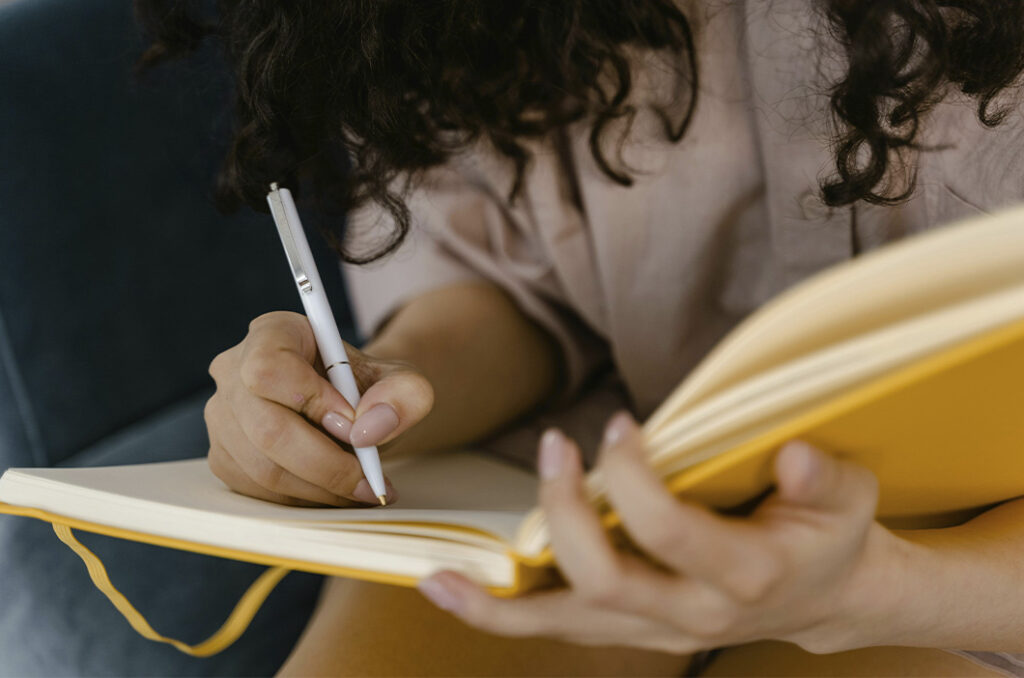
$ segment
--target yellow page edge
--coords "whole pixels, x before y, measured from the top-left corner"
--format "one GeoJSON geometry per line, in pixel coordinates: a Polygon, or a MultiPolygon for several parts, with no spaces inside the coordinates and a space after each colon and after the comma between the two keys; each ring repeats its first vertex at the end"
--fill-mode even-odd
{"type": "MultiPolygon", "coordinates": [[[[797,438],[817,425],[838,417],[889,392],[914,383],[936,373],[1024,337],[1024,319],[1017,319],[1009,323],[912,362],[900,369],[867,382],[752,438],[729,451],[680,471],[668,478],[667,489],[672,493],[678,495],[727,469],[735,463],[745,461],[797,438]]],[[[554,563],[554,554],[549,544],[537,555],[516,554],[515,558],[520,565],[529,568],[551,567],[554,563]]],[[[610,511],[602,516],[602,524],[607,529],[617,528],[622,523],[616,511],[610,511]]]]}
{"type": "MultiPolygon", "coordinates": [[[[305,561],[223,547],[156,535],[104,525],[52,513],[42,509],[13,505],[0,502],[0,513],[33,518],[53,524],[111,537],[222,558],[262,565],[331,576],[356,579],[364,581],[414,588],[419,581],[416,577],[305,561]]],[[[509,548],[505,554],[516,564],[514,583],[508,587],[488,587],[488,592],[500,597],[513,597],[540,579],[537,574],[529,572],[516,554],[509,548]]],[[[457,529],[474,530],[453,525],[457,529]]]]}

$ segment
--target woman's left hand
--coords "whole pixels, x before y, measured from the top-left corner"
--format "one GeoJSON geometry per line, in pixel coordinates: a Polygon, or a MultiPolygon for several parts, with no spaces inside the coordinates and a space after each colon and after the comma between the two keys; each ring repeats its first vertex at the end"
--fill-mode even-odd
{"type": "Polygon", "coordinates": [[[680,654],[763,639],[787,640],[813,652],[833,652],[874,643],[879,622],[874,603],[898,590],[898,538],[873,520],[877,497],[877,481],[866,468],[830,457],[801,442],[786,445],[775,459],[776,490],[747,518],[730,518],[671,496],[645,461],[639,428],[627,414],[615,416],[607,427],[600,458],[609,496],[631,540],[648,556],[648,560],[613,549],[597,514],[584,499],[579,451],[575,444],[554,429],[543,436],[540,453],[541,504],[549,520],[553,550],[568,587],[509,600],[496,598],[458,574],[441,572],[421,582],[420,588],[435,604],[479,629],[504,636],[544,636],[582,644],[628,646],[680,654]]]}

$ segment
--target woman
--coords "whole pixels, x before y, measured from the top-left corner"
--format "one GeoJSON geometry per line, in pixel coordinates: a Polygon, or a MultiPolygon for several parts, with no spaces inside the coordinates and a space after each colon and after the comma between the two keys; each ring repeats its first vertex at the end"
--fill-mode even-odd
{"type": "MultiPolygon", "coordinates": [[[[768,298],[817,270],[913,232],[1024,198],[1020,172],[1024,132],[1010,89],[1024,69],[1024,2],[1017,0],[790,0],[738,2],[647,0],[483,3],[467,0],[294,3],[223,1],[217,26],[204,27],[178,4],[139,0],[156,40],[144,63],[191,47],[211,29],[224,38],[237,69],[239,124],[223,173],[222,197],[259,206],[269,181],[304,182],[324,208],[350,210],[349,232],[335,241],[346,262],[355,311],[371,341],[355,361],[366,394],[355,412],[322,377],[308,325],[300,315],[273,313],[255,320],[245,341],[215,358],[210,368],[219,388],[207,407],[213,471],[235,491],[278,502],[345,506],[374,500],[352,457],[339,453],[336,441],[416,453],[477,443],[529,415],[562,409],[585,437],[622,402],[644,417],[728,329],[768,298]]],[[[794,441],[776,459],[777,490],[748,518],[731,520],[667,496],[643,465],[634,419],[622,413],[611,419],[601,443],[551,430],[540,441],[541,491],[566,589],[500,602],[450,572],[426,579],[420,589],[439,609],[504,641],[467,628],[405,592],[333,581],[284,673],[679,673],[691,652],[767,639],[786,641],[815,654],[885,645],[1024,653],[1019,559],[1024,553],[1024,501],[1009,502],[956,529],[891,532],[873,520],[876,490],[871,473],[794,441]],[[658,569],[610,548],[580,493],[581,457],[598,451],[610,479],[610,495],[635,542],[666,567],[658,569]]],[[[887,654],[865,650],[843,658],[854,673],[984,674],[1021,667],[1011,655],[970,655],[989,669],[939,651],[909,650],[887,654]]],[[[767,672],[792,650],[760,645],[748,671],[767,672]]],[[[719,667],[744,671],[726,652],[719,667]]]]}

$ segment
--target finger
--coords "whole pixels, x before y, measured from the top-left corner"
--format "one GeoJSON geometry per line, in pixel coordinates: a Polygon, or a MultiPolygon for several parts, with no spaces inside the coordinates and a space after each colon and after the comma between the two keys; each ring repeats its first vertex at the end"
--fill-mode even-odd
{"type": "MultiPolygon", "coordinates": [[[[269,458],[255,447],[245,434],[234,417],[233,412],[222,413],[219,399],[215,396],[207,405],[209,416],[217,419],[217,435],[219,447],[248,479],[247,486],[254,485],[276,496],[285,496],[300,500],[309,505],[348,507],[355,505],[353,501],[331,493],[323,488],[296,476],[269,458]]],[[[242,492],[256,497],[250,492],[242,492]]]]}
{"type": "MultiPolygon", "coordinates": [[[[385,444],[399,436],[426,416],[432,408],[434,399],[433,389],[428,380],[413,369],[401,363],[380,363],[372,367],[375,373],[372,385],[364,392],[358,405],[350,436],[350,443],[359,447],[385,444]]],[[[362,371],[365,372],[368,366],[364,363],[362,371]]]]}
{"type": "Polygon", "coordinates": [[[784,446],[775,459],[775,471],[778,487],[778,498],[782,501],[835,514],[845,514],[849,513],[874,515],[878,494],[878,481],[869,470],[859,465],[833,457],[802,441],[792,441],[784,446]]]}
{"type": "MultiPolygon", "coordinates": [[[[319,506],[331,506],[346,507],[365,505],[368,501],[354,502],[350,499],[336,495],[317,485],[296,475],[258,450],[239,425],[232,420],[231,424],[224,426],[221,432],[224,441],[223,448],[227,454],[253,482],[265,490],[277,495],[283,495],[319,506]]],[[[347,454],[339,450],[339,454],[347,454]]]]}
{"type": "Polygon", "coordinates": [[[596,605],[621,609],[642,611],[660,605],[659,595],[669,583],[661,573],[616,551],[610,542],[599,516],[586,499],[582,478],[583,474],[578,447],[556,429],[551,429],[543,435],[540,447],[539,471],[541,476],[540,504],[547,518],[551,536],[551,543],[559,568],[577,595],[596,605]]]}
{"type": "Polygon", "coordinates": [[[268,490],[255,482],[247,475],[221,446],[212,443],[207,459],[210,469],[231,491],[251,497],[284,505],[305,506],[320,505],[268,490]]]}
{"type": "Polygon", "coordinates": [[[442,572],[420,582],[419,589],[435,605],[455,615],[467,624],[485,632],[510,637],[526,637],[543,636],[589,645],[628,644],[632,646],[669,651],[686,651],[675,647],[684,640],[679,633],[659,622],[627,613],[594,608],[567,589],[544,593],[538,593],[511,600],[495,598],[467,579],[453,572],[442,572]]]}
{"type": "Polygon", "coordinates": [[[232,408],[240,427],[254,447],[266,457],[293,475],[325,490],[331,494],[365,503],[373,503],[377,500],[366,483],[360,466],[355,457],[342,449],[333,441],[298,414],[275,403],[258,398],[245,397],[232,401],[232,408]]]}
{"type": "Polygon", "coordinates": [[[671,569],[689,576],[737,598],[751,600],[761,597],[781,576],[783,565],[780,555],[748,523],[723,517],[698,505],[682,502],[668,492],[645,458],[640,431],[632,418],[625,414],[618,414],[608,424],[599,462],[606,478],[609,499],[616,509],[629,536],[645,552],[671,569]]]}
{"type": "Polygon", "coordinates": [[[582,484],[582,470],[577,446],[556,429],[549,429],[542,437],[539,451],[538,468],[541,478],[540,503],[548,522],[552,547],[560,569],[573,588],[585,595],[604,589],[622,577],[620,557],[609,542],[598,515],[586,500],[582,484]]]}
{"type": "Polygon", "coordinates": [[[330,382],[315,369],[316,345],[307,320],[301,315],[274,313],[253,320],[240,357],[239,374],[242,384],[251,394],[282,405],[321,425],[334,436],[347,443],[355,410],[330,382]]]}

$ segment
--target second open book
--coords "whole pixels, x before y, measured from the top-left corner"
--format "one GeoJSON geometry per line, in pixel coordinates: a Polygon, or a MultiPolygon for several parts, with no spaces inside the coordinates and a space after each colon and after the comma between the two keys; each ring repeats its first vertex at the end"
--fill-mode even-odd
{"type": "MultiPolygon", "coordinates": [[[[1019,208],[918,236],[830,269],[781,295],[731,332],[643,425],[650,462],[674,493],[725,508],[755,498],[771,485],[771,456],[784,441],[798,437],[869,466],[881,479],[880,517],[893,523],[960,520],[966,512],[1024,493],[1024,211],[1019,208]]],[[[521,592],[541,581],[551,562],[544,516],[535,509],[536,479],[527,472],[467,453],[428,455],[387,469],[402,495],[399,505],[383,509],[313,509],[278,506],[231,493],[209,471],[204,460],[90,469],[11,469],[0,479],[0,512],[28,515],[58,524],[171,547],[302,570],[408,585],[438,569],[455,569],[506,595],[521,592]]],[[[592,472],[587,481],[594,503],[604,509],[601,474],[592,472]]]]}

